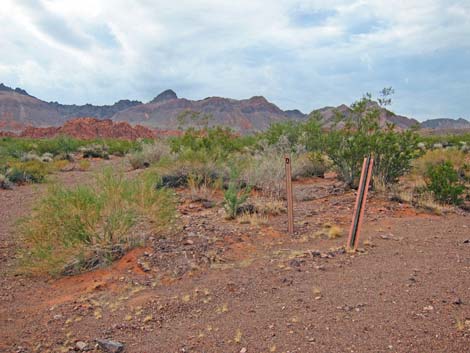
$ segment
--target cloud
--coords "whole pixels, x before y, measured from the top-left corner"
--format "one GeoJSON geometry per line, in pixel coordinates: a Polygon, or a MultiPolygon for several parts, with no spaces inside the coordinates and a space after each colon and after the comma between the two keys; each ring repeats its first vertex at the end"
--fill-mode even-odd
{"type": "Polygon", "coordinates": [[[320,0],[256,0],[223,1],[217,0],[181,0],[177,2],[142,0],[42,0],[5,0],[0,15],[3,29],[0,38],[0,80],[10,85],[22,87],[41,98],[69,103],[110,103],[122,98],[149,100],[166,88],[172,88],[181,96],[198,99],[213,95],[243,98],[262,94],[285,109],[299,108],[307,112],[317,107],[351,102],[367,91],[376,92],[385,86],[395,86],[396,95],[393,107],[399,114],[408,114],[418,118],[437,117],[469,117],[470,105],[466,92],[470,91],[470,40],[470,3],[465,1],[417,0],[394,2],[379,0],[334,1],[320,0]]]}

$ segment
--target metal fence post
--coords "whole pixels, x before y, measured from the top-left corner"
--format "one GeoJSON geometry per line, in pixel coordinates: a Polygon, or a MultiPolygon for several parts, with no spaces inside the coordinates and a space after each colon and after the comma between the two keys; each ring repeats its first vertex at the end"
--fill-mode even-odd
{"type": "Polygon", "coordinates": [[[364,158],[359,186],[355,204],[351,226],[348,239],[348,243],[347,245],[349,249],[357,249],[360,232],[362,224],[369,186],[372,173],[373,165],[374,161],[372,157],[364,158]]]}
{"type": "Polygon", "coordinates": [[[287,197],[288,224],[288,231],[289,235],[293,235],[294,231],[294,227],[293,204],[293,199],[292,182],[291,159],[289,156],[285,156],[286,185],[287,197]]]}

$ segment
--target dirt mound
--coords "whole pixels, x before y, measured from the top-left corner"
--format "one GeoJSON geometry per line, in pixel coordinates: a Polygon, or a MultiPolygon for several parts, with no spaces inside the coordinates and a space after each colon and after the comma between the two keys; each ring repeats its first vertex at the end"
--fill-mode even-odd
{"type": "Polygon", "coordinates": [[[32,127],[28,127],[19,134],[20,137],[43,138],[48,138],[60,135],[65,135],[76,138],[81,139],[110,138],[115,138],[133,140],[140,138],[155,138],[157,134],[153,131],[140,125],[132,126],[126,122],[114,122],[108,118],[103,120],[87,117],[83,118],[77,118],[67,121],[63,126],[57,127],[46,127],[42,128],[32,127]]]}

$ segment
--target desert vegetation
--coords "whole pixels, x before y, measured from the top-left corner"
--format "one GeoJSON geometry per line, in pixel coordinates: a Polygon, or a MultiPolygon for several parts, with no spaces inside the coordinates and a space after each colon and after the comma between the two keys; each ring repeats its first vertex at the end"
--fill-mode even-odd
{"type": "Polygon", "coordinates": [[[143,140],[133,141],[114,139],[90,140],[81,140],[64,136],[57,137],[48,139],[44,138],[39,139],[11,137],[0,137],[0,174],[0,188],[10,188],[17,184],[32,183],[40,183],[46,180],[47,175],[59,170],[64,169],[71,163],[78,169],[88,169],[89,163],[85,159],[94,158],[102,158],[107,159],[110,155],[121,156],[141,149],[143,140]]]}
{"type": "MultiPolygon", "coordinates": [[[[380,111],[369,94],[351,105],[351,114],[345,116],[337,113],[335,125],[327,129],[322,126],[320,117],[314,114],[303,122],[274,123],[267,131],[253,135],[241,136],[226,128],[204,125],[189,128],[179,136],[155,140],[124,141],[120,140],[83,141],[65,137],[50,139],[29,139],[3,138],[0,142],[0,154],[2,163],[0,185],[6,189],[15,184],[44,182],[48,174],[78,159],[77,170],[89,170],[89,158],[107,159],[111,155],[124,156],[132,169],[141,174],[132,180],[109,170],[101,172],[90,185],[69,189],[59,185],[52,185],[33,213],[24,220],[21,230],[24,246],[22,250],[22,266],[32,272],[73,273],[103,265],[120,256],[137,244],[144,244],[147,235],[136,235],[133,230],[143,224],[152,225],[154,233],[164,228],[166,233],[175,222],[175,204],[174,191],[180,189],[189,190],[190,200],[203,202],[205,207],[217,207],[224,211],[225,218],[230,221],[239,218],[239,223],[255,225],[266,224],[269,216],[282,213],[284,209],[285,185],[284,156],[291,156],[293,180],[300,180],[313,177],[322,178],[328,173],[334,173],[346,189],[357,187],[362,162],[365,155],[375,158],[373,188],[395,200],[441,212],[445,204],[465,207],[468,201],[469,155],[464,143],[440,145],[428,136],[424,137],[414,130],[400,131],[390,124],[383,125],[380,121],[380,111]]],[[[342,233],[333,224],[323,232],[331,239],[342,233]]]]}
{"type": "Polygon", "coordinates": [[[21,251],[20,260],[23,268],[29,273],[71,274],[98,267],[120,257],[135,246],[143,244],[149,231],[154,235],[168,234],[174,225],[175,201],[172,192],[166,189],[156,189],[153,182],[146,175],[133,179],[127,179],[121,174],[107,169],[95,176],[96,180],[92,185],[69,188],[59,185],[51,185],[45,196],[37,205],[31,215],[23,219],[20,227],[21,239],[24,245],[21,251]],[[134,230],[140,225],[139,231],[134,230]]]}
{"type": "MultiPolygon", "coordinates": [[[[160,312],[184,315],[193,306],[198,314],[212,311],[219,317],[231,314],[231,305],[233,285],[230,281],[215,295],[205,288],[178,289],[171,302],[161,305],[158,298],[144,309],[131,303],[146,299],[136,294],[142,291],[159,291],[167,285],[195,277],[203,284],[202,271],[237,271],[231,279],[235,282],[244,267],[268,270],[265,280],[276,279],[266,288],[293,288],[290,278],[306,273],[313,279],[338,270],[330,264],[339,256],[344,264],[375,251],[383,251],[373,267],[382,266],[403,240],[396,229],[401,226],[400,235],[409,232],[398,220],[390,232],[388,222],[396,216],[421,213],[428,217],[446,213],[465,214],[469,206],[470,154],[462,135],[457,140],[446,137],[424,136],[416,129],[402,130],[381,120],[379,108],[367,94],[352,105],[347,115],[337,112],[334,125],[325,126],[317,113],[304,120],[275,123],[265,131],[249,135],[241,135],[228,128],[199,123],[171,137],[133,141],[113,140],[80,140],[67,137],[37,139],[5,137],[0,139],[0,187],[7,196],[19,194],[32,183],[42,184],[36,188],[41,191],[15,227],[14,276],[29,276],[32,282],[45,278],[89,282],[88,277],[99,276],[84,292],[76,283],[72,288],[73,308],[59,302],[56,306],[70,317],[63,321],[59,313],[53,316],[66,327],[74,327],[84,320],[91,327],[104,318],[125,329],[113,333],[148,329],[157,322],[160,312]],[[354,253],[344,246],[363,160],[370,155],[375,161],[367,213],[369,229],[374,220],[386,217],[375,236],[361,239],[361,247],[354,253]],[[290,157],[294,185],[295,235],[286,235],[286,199],[285,156],[290,157]],[[388,242],[389,247],[376,248],[377,241],[388,242]],[[115,290],[120,293],[119,297],[109,294],[115,290]],[[70,183],[68,175],[79,179],[70,183]]],[[[305,299],[305,303],[320,302],[327,294],[331,300],[336,290],[336,280],[333,290],[305,289],[314,296],[305,299]]],[[[76,339],[49,344],[64,351],[81,349],[76,339]]],[[[242,345],[245,332],[236,327],[229,344],[242,345]]],[[[289,320],[289,325],[299,324],[297,314],[289,320]]],[[[339,310],[350,312],[349,306],[343,303],[339,310]]],[[[353,313],[359,313],[364,307],[358,304],[353,313]]],[[[404,270],[400,258],[396,270],[404,270]]],[[[459,331],[468,328],[461,321],[459,331]]],[[[416,253],[408,253],[408,258],[416,258],[416,253]]]]}

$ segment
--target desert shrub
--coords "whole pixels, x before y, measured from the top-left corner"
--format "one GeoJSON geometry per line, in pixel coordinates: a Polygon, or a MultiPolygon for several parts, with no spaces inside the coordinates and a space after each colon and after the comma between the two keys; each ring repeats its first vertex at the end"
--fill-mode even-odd
{"type": "Polygon", "coordinates": [[[158,163],[155,166],[156,171],[162,177],[158,186],[175,187],[187,186],[189,176],[201,180],[215,180],[219,179],[224,180],[228,180],[228,176],[229,174],[226,161],[220,160],[216,160],[202,150],[197,151],[187,148],[185,148],[173,158],[164,158],[158,163]]]}
{"type": "Polygon", "coordinates": [[[455,133],[457,134],[437,135],[420,136],[420,140],[426,147],[430,149],[436,145],[441,147],[439,148],[448,147],[452,147],[456,149],[460,149],[464,151],[464,152],[468,152],[468,146],[470,143],[470,133],[460,134],[462,133],[455,133]]]}
{"type": "Polygon", "coordinates": [[[352,113],[349,117],[340,117],[345,126],[341,129],[335,129],[324,136],[324,151],[331,160],[336,168],[340,177],[351,187],[357,187],[362,166],[363,158],[370,155],[374,157],[374,173],[377,179],[386,184],[394,183],[411,168],[411,162],[421,151],[417,148],[418,140],[417,134],[413,130],[402,132],[396,131],[393,125],[389,125],[385,128],[380,128],[379,119],[380,112],[377,106],[371,103],[370,95],[351,105],[352,113]]]}
{"type": "Polygon", "coordinates": [[[6,175],[2,174],[0,174],[0,189],[3,189],[8,190],[13,188],[13,184],[6,175]]]}
{"type": "Polygon", "coordinates": [[[91,165],[90,161],[86,159],[83,159],[78,162],[78,169],[81,171],[86,171],[90,169],[91,165]]]}
{"type": "Polygon", "coordinates": [[[224,193],[224,207],[227,214],[228,218],[232,219],[236,218],[239,212],[241,205],[246,202],[250,192],[250,188],[242,185],[239,178],[239,173],[233,166],[231,169],[230,181],[229,181],[227,190],[224,193]]]}
{"type": "Polygon", "coordinates": [[[241,137],[232,132],[229,128],[217,127],[212,128],[206,128],[199,130],[193,128],[187,129],[182,136],[171,138],[169,142],[172,152],[177,153],[181,153],[185,151],[201,152],[209,156],[214,160],[226,159],[232,153],[241,151],[246,147],[254,145],[256,141],[256,138],[252,136],[247,136],[241,137]]]}
{"type": "Polygon", "coordinates": [[[433,193],[436,200],[446,204],[461,204],[463,201],[461,197],[466,187],[459,181],[459,176],[457,172],[449,161],[446,161],[439,164],[430,166],[426,174],[426,179],[427,189],[433,193]]]}
{"type": "Polygon", "coordinates": [[[33,143],[37,146],[31,150],[41,155],[45,153],[49,153],[55,156],[61,154],[69,154],[76,151],[80,147],[86,144],[86,141],[76,139],[65,136],[59,136],[54,138],[42,139],[32,139],[33,143]]]}
{"type": "Polygon", "coordinates": [[[267,146],[262,150],[258,151],[252,155],[248,156],[239,156],[238,163],[242,166],[241,168],[240,177],[242,181],[258,190],[262,190],[264,194],[271,197],[280,198],[285,188],[285,168],[284,155],[279,152],[275,146],[267,146]]]}
{"type": "Polygon", "coordinates": [[[56,160],[51,163],[51,170],[58,170],[62,171],[66,170],[67,165],[68,166],[70,162],[67,160],[56,160]]]}
{"type": "Polygon", "coordinates": [[[147,143],[142,145],[142,150],[131,153],[128,157],[129,161],[133,169],[140,169],[149,167],[150,165],[158,162],[164,157],[170,157],[170,147],[165,141],[159,140],[152,143],[147,143]]]}
{"type": "Polygon", "coordinates": [[[99,140],[95,141],[96,144],[101,145],[107,146],[107,152],[111,155],[119,156],[123,156],[127,154],[141,149],[142,141],[140,140],[136,140],[114,139],[107,139],[103,140],[99,140]]]}
{"type": "Polygon", "coordinates": [[[82,154],[83,158],[99,158],[108,159],[109,157],[108,146],[104,144],[91,144],[89,145],[83,146],[79,148],[79,150],[82,154]]]}
{"type": "Polygon", "coordinates": [[[16,184],[27,183],[40,183],[45,181],[47,174],[49,174],[52,168],[46,163],[42,162],[38,160],[28,160],[30,161],[21,162],[19,161],[11,163],[6,173],[6,175],[10,181],[16,184]]]}
{"type": "Polygon", "coordinates": [[[57,184],[50,187],[46,196],[39,201],[31,215],[24,219],[20,226],[20,232],[24,246],[20,253],[22,267],[29,273],[69,274],[104,265],[123,254],[127,250],[144,241],[143,237],[134,235],[133,230],[140,223],[151,227],[151,231],[164,234],[173,223],[175,203],[173,194],[167,190],[157,190],[154,186],[154,180],[144,177],[131,180],[107,170],[97,176],[96,183],[91,186],[79,186],[71,189],[57,184]]]}
{"type": "Polygon", "coordinates": [[[293,148],[300,143],[301,135],[302,137],[303,125],[302,123],[291,121],[284,122],[280,122],[270,125],[267,131],[262,134],[261,138],[266,140],[270,145],[278,144],[281,139],[286,139],[289,146],[293,148]]]}
{"type": "Polygon", "coordinates": [[[330,163],[326,157],[322,154],[318,152],[312,152],[308,153],[299,153],[293,154],[292,159],[292,176],[294,180],[300,177],[310,177],[314,176],[323,177],[330,167],[330,163]]]}
{"type": "Polygon", "coordinates": [[[189,175],[187,179],[187,183],[190,191],[190,196],[193,201],[210,201],[214,199],[215,193],[223,187],[223,180],[219,178],[220,179],[213,179],[209,177],[202,177],[198,175],[189,175]]]}

